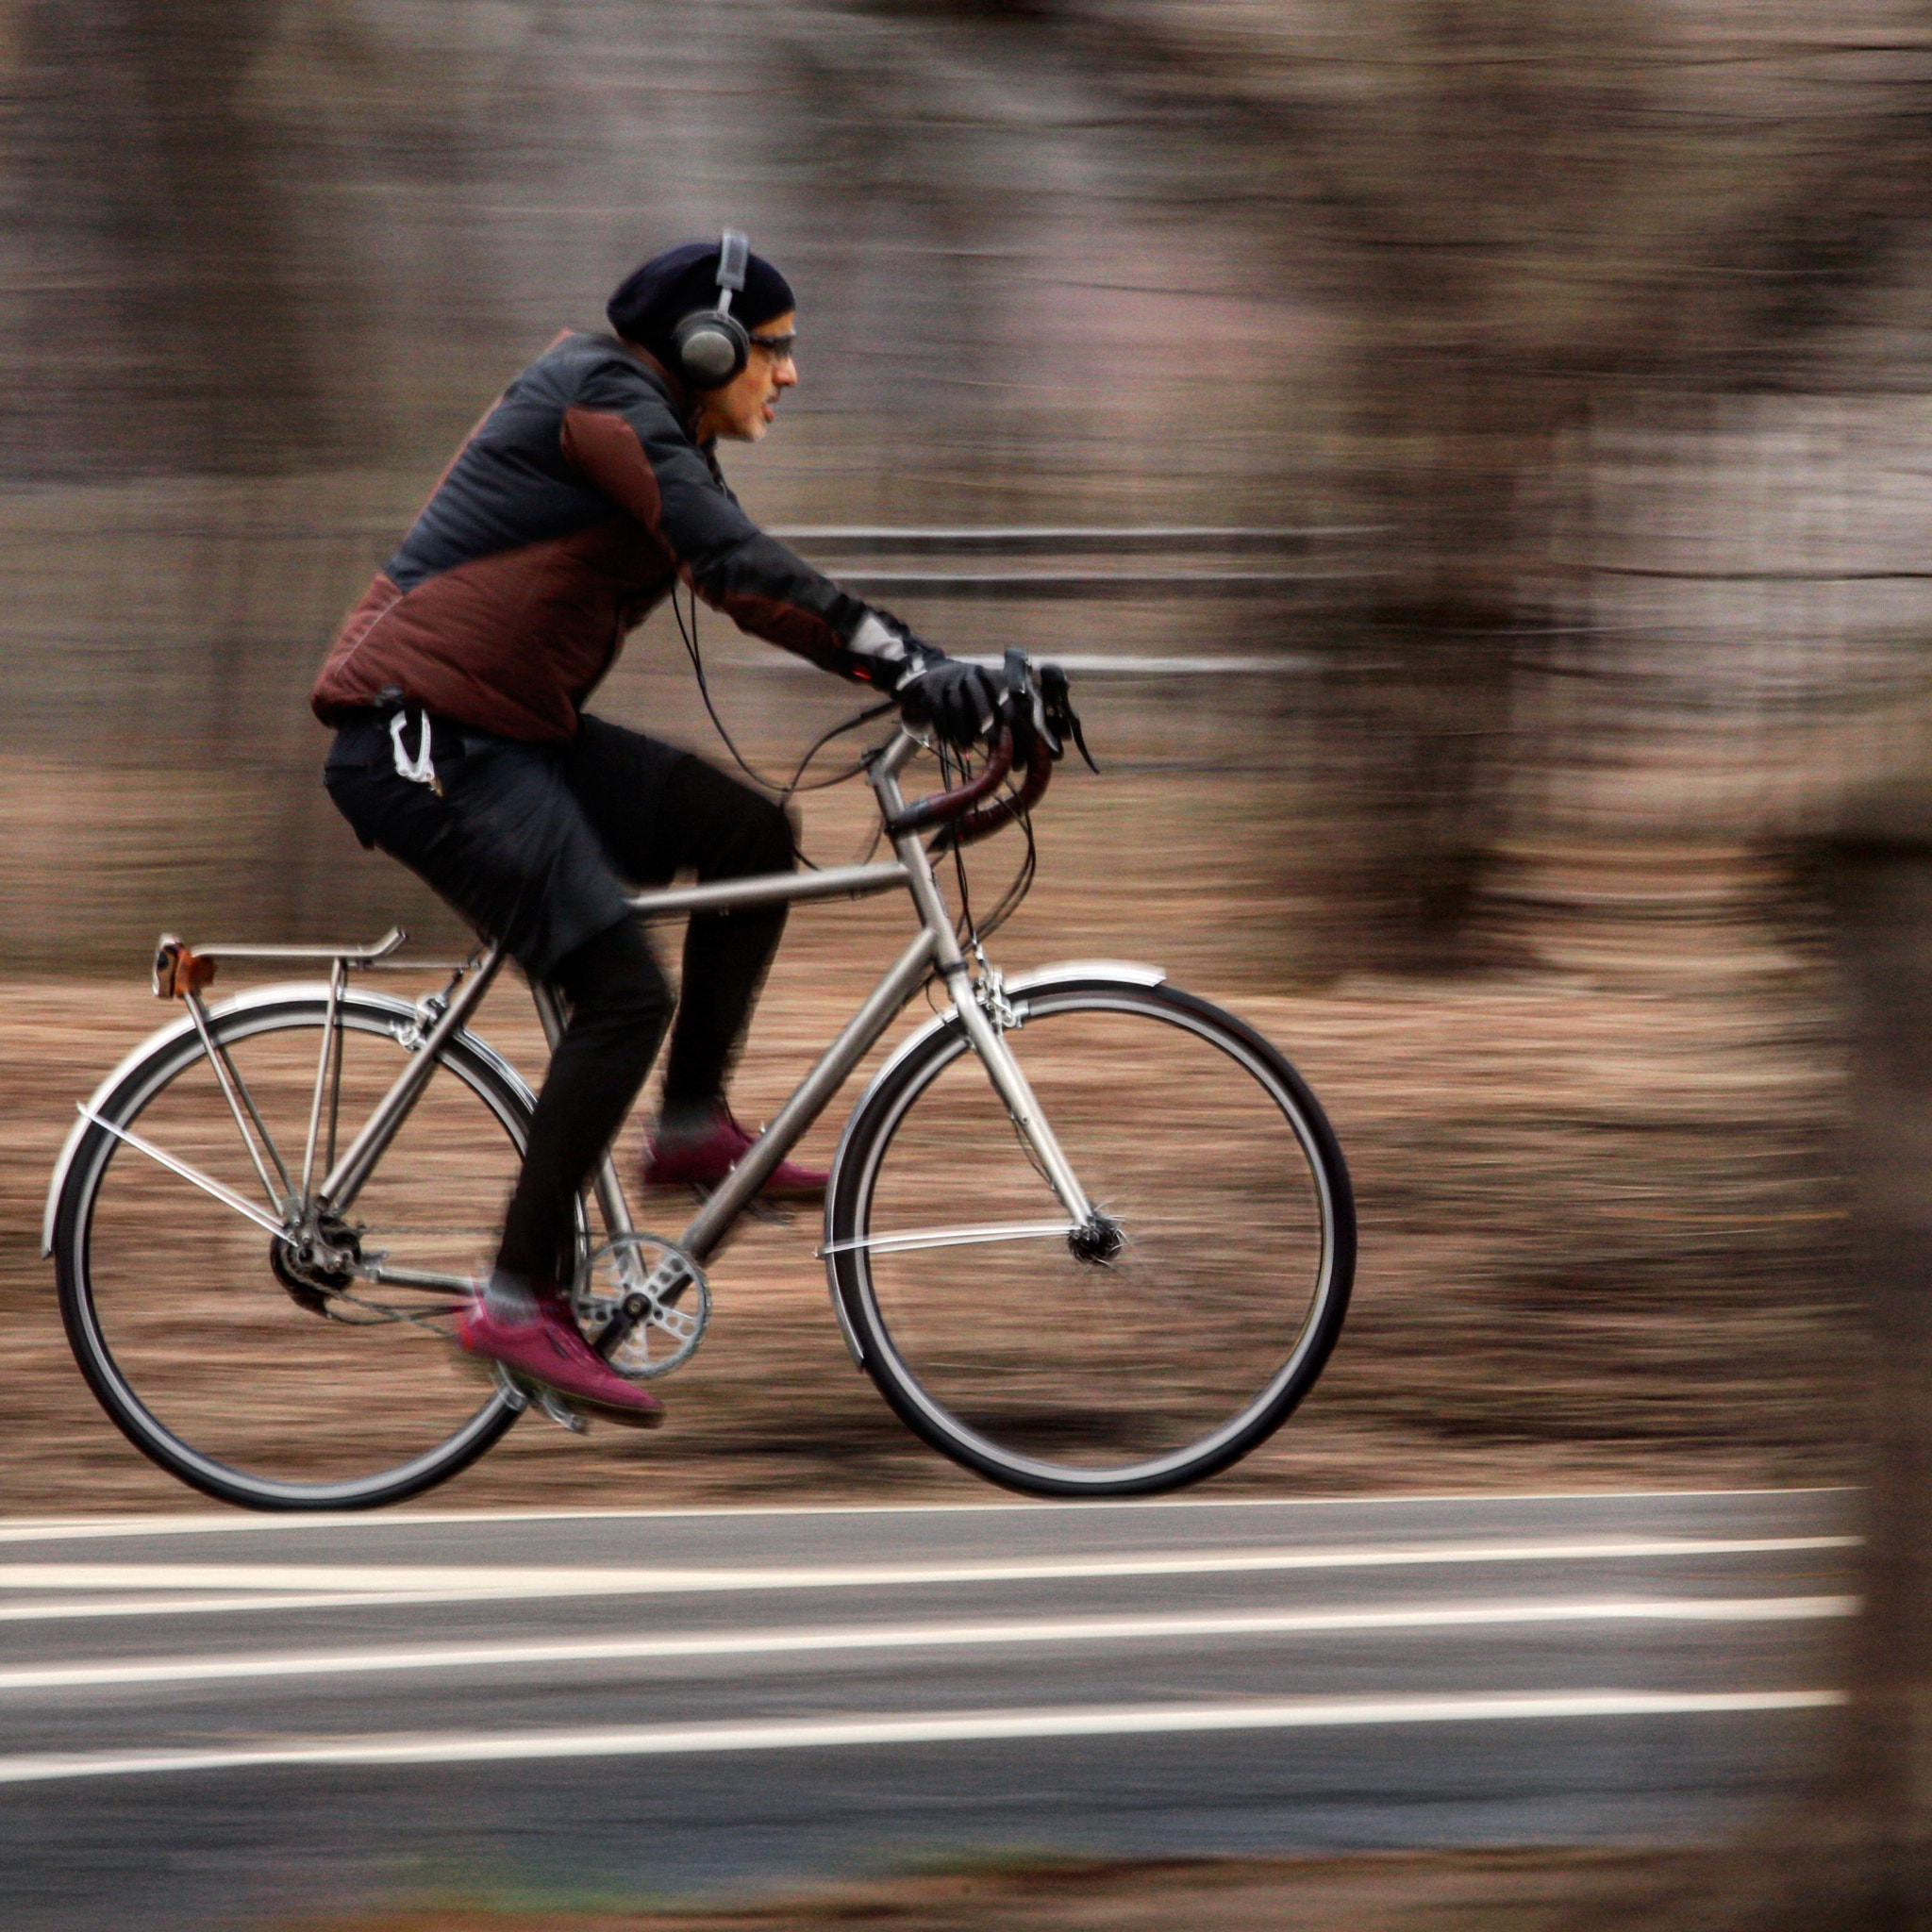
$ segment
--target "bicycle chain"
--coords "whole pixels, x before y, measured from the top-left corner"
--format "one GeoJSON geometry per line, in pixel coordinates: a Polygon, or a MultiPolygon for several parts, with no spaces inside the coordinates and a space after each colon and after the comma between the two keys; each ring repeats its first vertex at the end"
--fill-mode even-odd
{"type": "MultiPolygon", "coordinates": [[[[322,1291],[330,1300],[341,1301],[374,1311],[391,1323],[405,1323],[423,1327],[443,1341],[455,1341],[450,1331],[438,1326],[434,1319],[371,1301],[340,1289],[325,1289],[322,1291]]],[[[447,1313],[457,1313],[457,1305],[453,1305],[447,1313]]],[[[378,1325],[375,1322],[358,1325],[378,1325]]]]}

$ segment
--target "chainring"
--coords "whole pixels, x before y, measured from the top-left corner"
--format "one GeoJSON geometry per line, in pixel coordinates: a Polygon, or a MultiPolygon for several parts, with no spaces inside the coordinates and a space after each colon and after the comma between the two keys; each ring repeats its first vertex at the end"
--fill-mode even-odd
{"type": "Polygon", "coordinates": [[[703,1270],[675,1243],[647,1232],[621,1234],[589,1255],[579,1267],[572,1291],[573,1311],[585,1337],[617,1373],[632,1380],[650,1380],[669,1374],[688,1360],[700,1345],[710,1315],[710,1292],[703,1270]]]}

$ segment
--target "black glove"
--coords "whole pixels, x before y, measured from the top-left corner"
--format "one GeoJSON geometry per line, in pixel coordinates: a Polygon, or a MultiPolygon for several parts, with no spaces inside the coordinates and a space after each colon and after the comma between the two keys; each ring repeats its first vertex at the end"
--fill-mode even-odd
{"type": "Polygon", "coordinates": [[[929,724],[937,736],[947,744],[965,748],[988,734],[1000,717],[1006,693],[1001,679],[993,671],[934,652],[895,688],[904,713],[912,724],[929,724]]]}

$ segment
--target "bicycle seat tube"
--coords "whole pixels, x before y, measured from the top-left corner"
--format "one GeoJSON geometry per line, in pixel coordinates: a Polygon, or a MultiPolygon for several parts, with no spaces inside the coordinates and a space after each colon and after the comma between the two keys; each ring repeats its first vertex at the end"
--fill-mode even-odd
{"type": "Polygon", "coordinates": [[[437,1023],[322,1185],[317,1201],[341,1214],[348,1208],[415,1106],[434,1072],[444,1044],[462,1028],[491,986],[506,957],[500,941],[491,945],[466,982],[457,989],[437,1023]]]}

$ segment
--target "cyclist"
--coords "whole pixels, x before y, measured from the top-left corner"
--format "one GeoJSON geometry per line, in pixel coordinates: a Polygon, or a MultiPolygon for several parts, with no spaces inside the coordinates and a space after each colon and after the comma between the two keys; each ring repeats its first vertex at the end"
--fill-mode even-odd
{"type": "MultiPolygon", "coordinates": [[[[751,1143],[724,1102],[727,1075],[785,921],[783,904],[690,919],[677,1002],[624,893],[691,868],[702,881],[779,871],[793,864],[792,828],[780,807],[680,748],[583,712],[632,627],[682,580],[750,633],[891,695],[950,742],[967,744],[990,726],[1003,697],[994,674],[946,657],[889,614],[854,598],[755,526],[723,479],[715,443],[760,441],[793,384],[795,297],[781,272],[731,233],[655,255],[620,284],[607,308],[612,334],[567,332],[515,379],[468,437],[395,554],[345,621],[313,688],[314,711],[337,731],[324,783],[363,844],[391,853],[568,1001],[569,1020],[540,1092],[494,1264],[458,1328],[463,1347],[608,1415],[646,1426],[662,1419],[658,1398],[614,1373],[582,1338],[570,1309],[575,1201],[637,1096],[675,1008],[660,1112],[644,1160],[646,1184],[715,1185],[751,1143]]],[[[767,1187],[796,1197],[823,1191],[824,1176],[785,1161],[767,1187]]]]}

